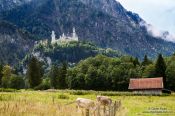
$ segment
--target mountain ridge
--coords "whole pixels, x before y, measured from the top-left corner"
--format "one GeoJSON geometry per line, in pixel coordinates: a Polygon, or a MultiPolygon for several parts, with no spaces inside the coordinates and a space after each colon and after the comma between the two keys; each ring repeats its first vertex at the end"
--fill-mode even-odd
{"type": "Polygon", "coordinates": [[[55,29],[56,35],[60,35],[63,33],[69,33],[74,26],[81,41],[89,41],[101,47],[106,48],[111,48],[133,56],[137,57],[141,59],[146,53],[150,58],[155,58],[159,52],[165,55],[171,55],[175,50],[175,44],[152,36],[148,33],[146,27],[140,25],[140,22],[144,20],[138,16],[140,15],[131,12],[124,9],[122,5],[114,0],[54,0],[34,0],[29,3],[18,7],[12,10],[3,12],[0,17],[4,20],[8,21],[18,26],[18,27],[28,31],[36,36],[41,39],[50,38],[51,31],[55,29]]]}

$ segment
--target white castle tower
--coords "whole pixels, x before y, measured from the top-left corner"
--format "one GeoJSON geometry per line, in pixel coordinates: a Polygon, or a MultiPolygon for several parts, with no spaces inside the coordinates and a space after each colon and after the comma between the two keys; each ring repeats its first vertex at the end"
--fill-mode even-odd
{"type": "Polygon", "coordinates": [[[62,43],[63,42],[67,40],[67,38],[63,32],[62,37],[61,35],[59,39],[62,43]]]}
{"type": "Polygon", "coordinates": [[[54,31],[52,31],[51,38],[51,42],[53,45],[56,41],[56,36],[54,31]]]}

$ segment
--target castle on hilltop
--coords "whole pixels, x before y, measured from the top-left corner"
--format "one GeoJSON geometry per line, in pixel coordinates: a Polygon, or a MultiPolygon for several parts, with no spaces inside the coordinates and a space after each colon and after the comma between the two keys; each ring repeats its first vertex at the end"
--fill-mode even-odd
{"type": "Polygon", "coordinates": [[[78,41],[78,37],[76,33],[75,28],[73,28],[73,33],[69,36],[64,34],[64,33],[58,38],[60,39],[56,39],[56,36],[54,31],[52,31],[51,38],[51,44],[59,43],[66,42],[74,41],[78,41]]]}

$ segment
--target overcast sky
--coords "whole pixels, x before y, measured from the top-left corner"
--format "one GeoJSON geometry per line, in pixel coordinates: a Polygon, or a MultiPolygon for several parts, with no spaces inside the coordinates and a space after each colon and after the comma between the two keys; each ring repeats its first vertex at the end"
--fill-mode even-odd
{"type": "Polygon", "coordinates": [[[139,14],[147,23],[151,24],[157,28],[157,29],[162,30],[168,31],[172,34],[175,34],[175,0],[116,0],[118,1],[128,10],[132,11],[139,14]]]}

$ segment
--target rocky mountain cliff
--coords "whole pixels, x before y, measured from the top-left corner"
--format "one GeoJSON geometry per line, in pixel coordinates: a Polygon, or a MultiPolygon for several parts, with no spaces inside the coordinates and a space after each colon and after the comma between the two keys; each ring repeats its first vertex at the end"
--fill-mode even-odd
{"type": "Polygon", "coordinates": [[[170,42],[165,41],[160,38],[156,38],[150,35],[147,31],[146,27],[140,24],[143,20],[136,14],[128,11],[122,7],[122,5],[114,0],[31,0],[31,1],[13,8],[13,10],[4,10],[1,14],[0,18],[4,20],[8,21],[18,26],[18,27],[28,31],[39,38],[39,39],[50,38],[51,31],[55,30],[57,35],[61,35],[63,33],[67,33],[71,32],[73,27],[75,27],[79,37],[81,41],[90,41],[101,47],[106,48],[110,48],[121,51],[128,54],[141,58],[146,54],[150,57],[154,58],[159,53],[163,53],[164,55],[168,55],[172,54],[175,50],[175,44],[170,42]]]}
{"type": "Polygon", "coordinates": [[[33,0],[0,0],[0,12],[10,10],[17,7],[22,5],[25,4],[26,4],[32,1],[33,0]]]}
{"type": "Polygon", "coordinates": [[[9,64],[14,66],[14,65],[19,63],[31,49],[34,44],[34,43],[33,39],[35,38],[28,33],[24,31],[19,29],[15,26],[14,25],[4,21],[0,21],[0,62],[5,64],[9,64]]]}

